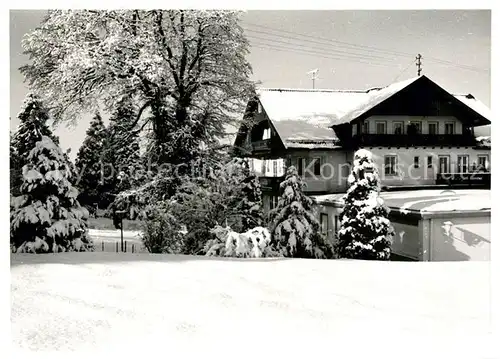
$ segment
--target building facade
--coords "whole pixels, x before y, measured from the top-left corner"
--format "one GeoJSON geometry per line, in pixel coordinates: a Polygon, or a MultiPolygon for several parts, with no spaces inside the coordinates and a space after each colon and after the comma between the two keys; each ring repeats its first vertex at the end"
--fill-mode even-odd
{"type": "Polygon", "coordinates": [[[424,75],[381,88],[363,91],[311,90],[283,89],[261,89],[257,91],[257,96],[249,101],[243,123],[234,142],[236,155],[252,158],[254,171],[261,175],[265,209],[273,208],[279,195],[279,183],[284,179],[284,167],[295,166],[307,185],[305,191],[312,195],[343,193],[347,190],[347,180],[355,151],[360,148],[369,149],[379,170],[383,189],[389,190],[408,187],[459,186],[490,188],[490,145],[476,138],[474,131],[476,127],[490,124],[491,115],[487,107],[471,95],[452,95],[424,75]]]}

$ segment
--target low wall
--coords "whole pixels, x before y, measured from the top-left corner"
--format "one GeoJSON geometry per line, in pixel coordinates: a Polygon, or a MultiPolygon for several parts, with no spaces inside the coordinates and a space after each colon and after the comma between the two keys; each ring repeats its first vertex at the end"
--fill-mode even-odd
{"type": "MultiPolygon", "coordinates": [[[[491,229],[491,214],[489,210],[485,211],[429,213],[416,211],[401,211],[396,208],[392,208],[389,217],[396,233],[393,237],[392,251],[396,256],[412,260],[425,261],[490,261],[491,229]]],[[[333,243],[336,237],[336,233],[340,227],[339,217],[343,207],[337,202],[318,203],[317,210],[318,219],[322,213],[328,216],[327,238],[333,243]]]]}
{"type": "MultiPolygon", "coordinates": [[[[419,220],[412,216],[401,216],[398,212],[392,211],[389,216],[390,219],[396,234],[393,238],[392,251],[399,256],[414,260],[421,260],[422,242],[419,229],[419,220]]],[[[340,221],[339,219],[342,208],[338,203],[319,203],[317,206],[317,215],[319,220],[322,214],[326,214],[328,218],[327,238],[332,244],[336,239],[336,234],[340,226],[340,221]]]]}
{"type": "Polygon", "coordinates": [[[430,253],[428,260],[433,261],[489,261],[491,250],[491,213],[478,213],[473,215],[461,216],[434,217],[429,219],[430,241],[429,245],[430,253]]]}

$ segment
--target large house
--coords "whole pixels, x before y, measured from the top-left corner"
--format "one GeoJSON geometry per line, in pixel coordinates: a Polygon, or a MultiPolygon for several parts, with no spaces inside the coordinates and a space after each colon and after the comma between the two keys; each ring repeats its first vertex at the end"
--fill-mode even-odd
{"type": "Polygon", "coordinates": [[[382,186],[387,190],[413,187],[430,187],[442,184],[475,186],[480,185],[488,187],[490,179],[490,148],[488,144],[478,141],[474,132],[475,127],[490,124],[490,110],[471,95],[453,95],[424,75],[381,88],[358,91],[284,89],[258,89],[255,97],[248,102],[244,123],[240,128],[235,140],[235,148],[238,155],[260,160],[265,208],[272,208],[277,203],[279,183],[283,180],[284,168],[293,164],[307,184],[306,191],[312,195],[342,193],[347,190],[347,180],[355,151],[361,147],[371,151],[380,174],[382,186]]]}

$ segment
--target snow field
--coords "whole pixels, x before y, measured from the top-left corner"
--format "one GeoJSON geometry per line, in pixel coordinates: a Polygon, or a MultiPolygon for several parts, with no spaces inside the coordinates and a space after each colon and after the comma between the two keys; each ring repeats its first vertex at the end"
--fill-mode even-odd
{"type": "Polygon", "coordinates": [[[398,336],[425,337],[425,341],[415,339],[410,351],[434,345],[447,353],[465,354],[488,350],[485,344],[478,344],[489,330],[489,268],[487,263],[473,262],[451,263],[433,263],[375,262],[332,260],[267,259],[261,260],[231,260],[200,257],[117,253],[63,253],[55,255],[13,255],[11,261],[11,316],[13,344],[19,348],[34,350],[130,350],[168,348],[186,351],[213,348],[222,353],[234,346],[245,352],[262,353],[264,347],[281,348],[280,353],[296,353],[303,345],[312,351],[324,348],[329,354],[338,345],[346,345],[349,340],[368,334],[367,341],[381,335],[386,336],[385,349],[399,345],[398,336]],[[454,339],[447,342],[442,335],[454,339]]]}

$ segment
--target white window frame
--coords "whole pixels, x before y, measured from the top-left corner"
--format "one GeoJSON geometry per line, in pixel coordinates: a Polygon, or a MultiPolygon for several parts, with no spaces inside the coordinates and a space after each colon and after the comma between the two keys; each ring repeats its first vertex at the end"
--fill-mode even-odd
{"type": "Polygon", "coordinates": [[[385,155],[384,158],[384,175],[389,176],[396,176],[397,174],[398,156],[396,155],[385,155]],[[387,171],[388,167],[387,168],[386,159],[388,158],[393,158],[394,160],[394,165],[390,164],[392,168],[392,171],[388,173],[387,171]]]}
{"type": "Polygon", "coordinates": [[[469,171],[469,155],[463,154],[461,155],[457,155],[457,172],[462,174],[463,173],[468,173],[469,171]],[[465,164],[465,171],[462,171],[464,166],[464,165],[461,160],[462,159],[466,159],[465,164]]]}
{"type": "Polygon", "coordinates": [[[427,158],[427,168],[433,168],[433,159],[434,159],[432,155],[428,155],[427,158]]]}
{"type": "Polygon", "coordinates": [[[420,156],[414,156],[413,159],[413,168],[419,169],[420,167],[420,156]]]}
{"type": "Polygon", "coordinates": [[[438,158],[438,172],[441,173],[450,173],[451,171],[451,167],[450,169],[451,164],[451,160],[450,155],[439,155],[438,158]],[[447,160],[446,163],[446,167],[447,171],[441,171],[441,159],[444,158],[447,160]]]}
{"type": "Polygon", "coordinates": [[[489,159],[489,155],[487,154],[481,154],[479,155],[478,156],[478,166],[480,166],[480,160],[481,158],[485,158],[485,164],[484,168],[485,170],[489,169],[490,162],[489,159]]]}

